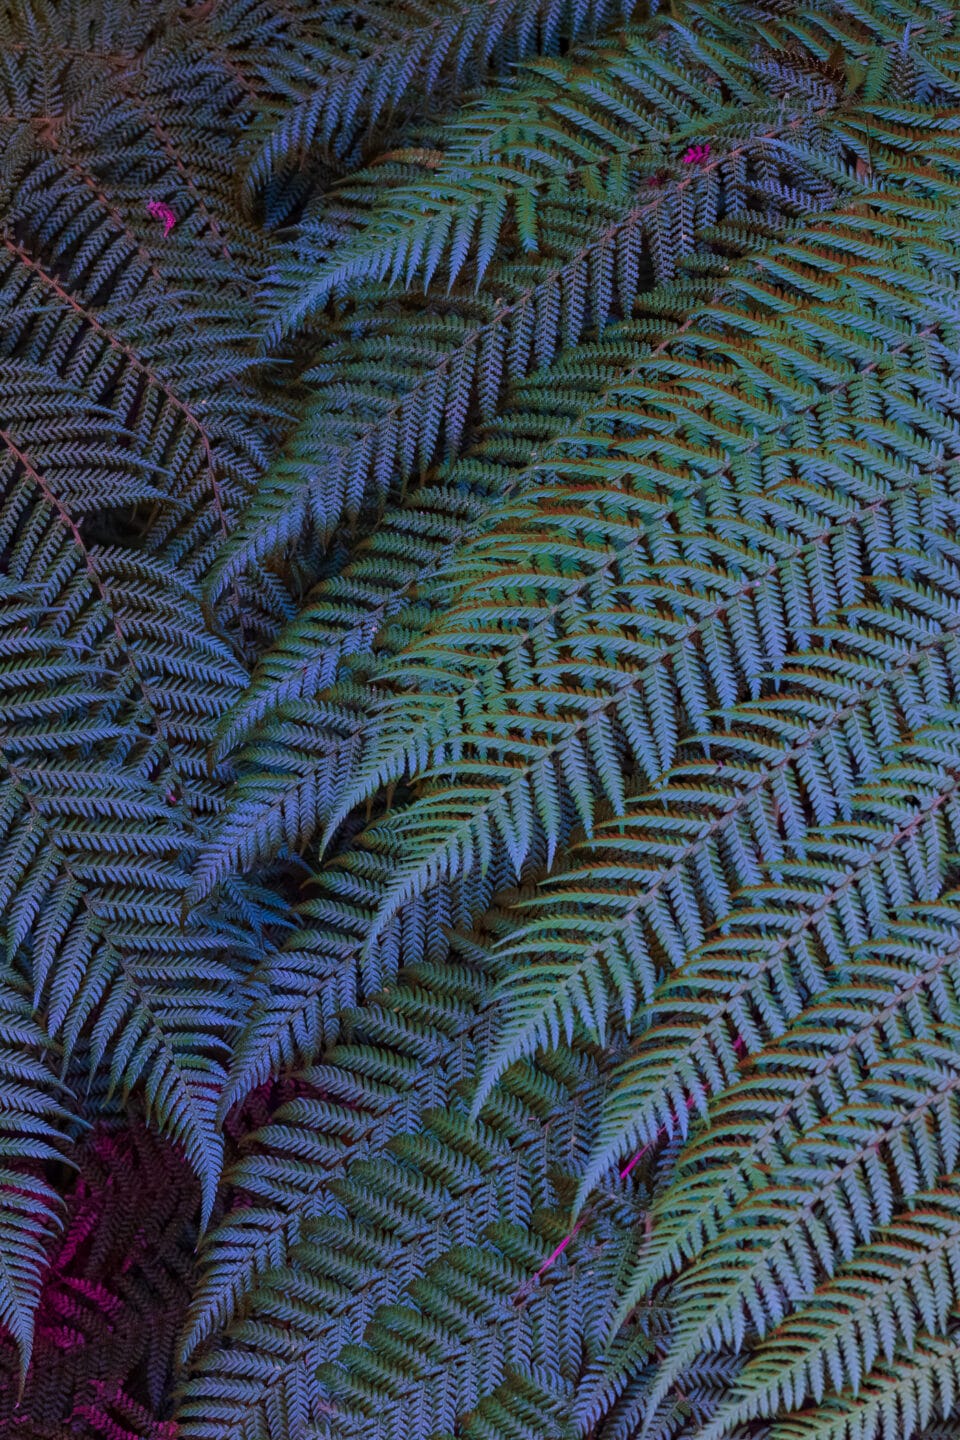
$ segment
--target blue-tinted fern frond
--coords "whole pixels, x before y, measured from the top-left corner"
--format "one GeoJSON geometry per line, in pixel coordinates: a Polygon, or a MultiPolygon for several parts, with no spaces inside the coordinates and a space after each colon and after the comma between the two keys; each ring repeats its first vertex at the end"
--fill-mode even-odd
{"type": "Polygon", "coordinates": [[[147,555],[92,543],[84,534],[88,516],[119,493],[134,500],[157,496],[150,469],[131,456],[130,435],[46,372],[6,362],[0,380],[17,408],[0,435],[1,525],[9,574],[35,598],[34,644],[47,658],[39,671],[31,650],[13,654],[3,670],[0,731],[7,790],[0,882],[9,956],[32,974],[34,1004],[67,1060],[82,1034],[90,1037],[94,1066],[107,1059],[113,1082],[126,1093],[137,1084],[156,1123],[183,1144],[203,1183],[205,1216],[212,1211],[221,1149],[213,1118],[239,1010],[238,973],[257,942],[256,905],[245,915],[232,887],[206,910],[185,915],[184,900],[192,856],[221,794],[220,776],[209,776],[204,757],[214,718],[246,678],[224,641],[206,632],[196,594],[168,565],[147,555]]]}
{"type": "Polygon", "coordinates": [[[674,1328],[669,1351],[648,1399],[650,1412],[701,1352],[727,1344],[741,1348],[749,1331],[762,1335],[815,1293],[820,1275],[831,1279],[859,1245],[871,1245],[880,1227],[889,1225],[899,1202],[909,1201],[954,1169],[958,1152],[957,1108],[960,1083],[955,1030],[947,1028],[936,1040],[907,1042],[875,1065],[856,1102],[821,1120],[791,1146],[786,1160],[771,1171],[763,1191],[739,1201],[721,1231],[672,1289],[674,1328]]]}
{"type": "Polygon", "coordinates": [[[625,22],[644,6],[597,0],[548,0],[548,4],[517,0],[493,8],[474,4],[456,7],[435,0],[428,6],[404,8],[374,2],[362,6],[363,27],[339,27],[322,18],[299,28],[282,48],[278,46],[265,70],[280,96],[294,96],[278,120],[268,109],[253,139],[255,153],[244,185],[249,200],[290,163],[301,164],[315,151],[335,159],[350,154],[357,143],[380,131],[396,111],[409,115],[424,111],[433,96],[452,87],[468,91],[493,75],[506,76],[512,66],[534,54],[555,53],[560,42],[588,36],[612,22],[625,22]]]}
{"type": "Polygon", "coordinates": [[[950,1175],[938,1189],[914,1197],[905,1213],[877,1232],[867,1257],[855,1256],[839,1268],[832,1281],[820,1287],[813,1301],[798,1315],[785,1321],[754,1351],[733,1387],[730,1397],[701,1433],[701,1440],[723,1440],[751,1421],[803,1408],[811,1399],[821,1405],[825,1392],[849,1389],[854,1399],[879,1360],[892,1367],[896,1359],[912,1353],[928,1336],[947,1334],[956,1302],[956,1277],[960,1271],[960,1208],[956,1176],[950,1175]]]}
{"type": "Polygon", "coordinates": [[[580,1381],[578,1335],[585,1305],[591,1306],[590,1345],[610,1309],[618,1237],[600,1222],[607,1262],[559,1270],[553,1286],[533,1303],[512,1303],[530,1275],[562,1240],[572,1177],[559,1178],[583,1148],[589,1117],[596,1114],[596,1070],[586,1058],[563,1052],[540,1069],[519,1069],[478,1128],[469,1123],[460,1098],[473,1064],[475,1036],[490,978],[490,957],[475,943],[458,944],[450,956],[438,939],[432,944],[439,960],[415,965],[378,1000],[345,1015],[348,1035],[300,1077],[316,1093],[289,1102],[262,1132],[233,1178],[256,1202],[229,1215],[207,1241],[207,1276],[195,1316],[190,1348],[218,1322],[233,1345],[199,1352],[179,1414],[186,1435],[213,1436],[245,1423],[254,1435],[267,1434],[270,1414],[291,1413],[298,1392],[325,1432],[362,1435],[375,1416],[391,1437],[453,1428],[481,1403],[491,1421],[537,1378],[553,1394],[580,1381]],[[220,1422],[212,1426],[204,1399],[218,1375],[242,1377],[220,1422]],[[368,1265],[375,1254],[384,1268],[371,1291],[368,1265]],[[286,1333],[283,1360],[272,1347],[286,1333]]]}
{"type": "MultiPolygon", "coordinates": [[[[550,459],[555,438],[562,456],[568,447],[567,432],[603,434],[603,416],[591,419],[591,408],[609,383],[599,360],[595,369],[579,377],[578,389],[551,383],[551,373],[516,388],[513,401],[499,420],[486,428],[464,456],[433,474],[386,511],[381,524],[356,548],[352,561],[338,574],[318,584],[295,619],[263,656],[238,707],[224,715],[217,756],[255,724],[252,743],[236,760],[240,775],[231,803],[238,825],[219,835],[204,857],[204,868],[214,877],[232,866],[244,869],[283,840],[294,849],[307,841],[329,812],[330,801],[357,760],[364,715],[374,697],[366,681],[370,668],[409,646],[426,628],[456,582],[467,539],[488,529],[500,506],[513,495],[531,494],[555,478],[550,459]],[[318,784],[318,755],[327,756],[329,781],[318,784]]],[[[650,337],[641,341],[639,325],[634,332],[642,353],[662,340],[660,314],[650,317],[650,337]]]]}
{"type": "MultiPolygon", "coordinates": [[[[921,673],[955,676],[955,626],[933,629],[914,648],[886,650],[889,669],[863,667],[862,686],[837,687],[836,668],[826,652],[806,654],[800,673],[783,664],[777,673],[788,688],[779,698],[738,706],[706,740],[711,758],[680,765],[653,792],[628,802],[622,819],[606,822],[522,908],[535,914],[509,940],[511,967],[499,1000],[496,1043],[483,1068],[477,1104],[510,1062],[582,1024],[599,1041],[651,1001],[658,978],[677,967],[686,975],[686,958],[703,944],[711,927],[725,919],[737,891],[760,884],[765,868],[781,868],[800,850],[812,818],[820,826],[849,815],[854,786],[873,778],[896,729],[888,711],[890,699],[911,705],[911,718],[918,722],[925,712],[917,687],[921,673]],[[897,693],[904,663],[908,674],[903,699],[897,693]],[[833,690],[829,704],[817,699],[833,690]]],[[[867,655],[875,651],[880,635],[865,631],[858,642],[867,655]]],[[[922,524],[917,536],[932,544],[934,531],[922,524]]],[[[898,598],[910,599],[906,585],[898,598]]]]}
{"type": "MultiPolygon", "coordinates": [[[[456,871],[482,890],[491,853],[517,875],[530,857],[549,859],[577,823],[590,825],[601,800],[623,808],[622,766],[658,780],[676,755],[678,706],[688,735],[709,724],[710,690],[716,703],[759,686],[768,662],[782,660],[788,644],[787,616],[793,617],[800,643],[838,600],[858,594],[866,554],[888,569],[890,505],[910,550],[917,550],[935,512],[919,493],[931,486],[916,470],[920,453],[939,469],[945,463],[918,432],[896,432],[905,456],[892,467],[882,456],[889,432],[881,420],[865,450],[840,439],[848,410],[869,388],[879,397],[916,350],[908,330],[887,351],[883,375],[874,350],[826,401],[801,388],[797,443],[783,445],[781,424],[770,419],[770,502],[756,486],[752,444],[745,449],[739,511],[730,509],[736,490],[717,484],[717,540],[708,545],[702,518],[685,520],[689,541],[661,524],[671,508],[645,488],[655,477],[670,497],[687,482],[679,465],[693,464],[703,445],[692,418],[686,447],[674,431],[668,462],[638,470],[639,441],[630,433],[590,445],[597,457],[571,457],[561,470],[561,483],[515,505],[516,519],[501,521],[450,562],[470,588],[434,630],[383,668],[394,694],[373,710],[362,780],[333,813],[334,820],[410,770],[462,777],[462,788],[438,785],[371,828],[348,864],[382,875],[365,940],[348,942],[369,984],[375,983],[377,937],[403,907],[456,871]],[[834,456],[813,461],[800,441],[813,416],[838,430],[834,456]],[[592,533],[571,520],[570,495],[593,506],[592,533]],[[835,530],[834,569],[822,567],[816,536],[835,530]],[[550,550],[560,542],[567,548],[566,574],[558,574],[550,550]],[[796,550],[784,549],[783,523],[792,514],[796,550]],[[621,481],[627,464],[639,491],[633,500],[621,481]],[[620,597],[647,608],[637,624],[620,597]],[[452,766],[441,763],[447,745],[464,756],[452,766]],[[577,677],[578,691],[557,683],[566,674],[577,677]],[[650,582],[651,560],[663,574],[663,584],[650,582]],[[552,518],[557,539],[543,538],[552,518]],[[520,522],[527,532],[513,549],[520,522]]],[[[315,982],[295,980],[273,988],[262,1063],[255,1061],[259,1021],[242,1048],[261,1079],[285,1055],[293,1055],[313,1026],[315,982]]],[[[622,416],[636,403],[636,431],[656,412],[649,388],[631,380],[614,389],[622,416]]],[[[271,782],[269,842],[283,834],[282,796],[299,792],[281,777],[271,782]]],[[[784,331],[756,314],[751,298],[748,321],[773,350],[784,331]]],[[[790,364],[820,373],[819,355],[793,350],[790,364]]],[[[683,335],[715,363],[716,341],[683,335]]],[[[847,233],[862,251],[861,228],[855,220],[847,233]]],[[[823,788],[836,783],[825,774],[805,782],[823,788]]],[[[650,364],[673,369],[665,355],[650,364]]],[[[264,842],[254,831],[249,853],[264,842]]]]}
{"type": "Polygon", "coordinates": [[[62,1198],[43,1174],[42,1163],[66,1158],[66,1134],[72,1117],[64,1102],[68,1098],[53,1074],[50,1044],[33,1015],[24,983],[4,960],[0,964],[0,1325],[12,1338],[19,1352],[21,1383],[29,1368],[33,1343],[34,1325],[44,1274],[49,1262],[48,1247],[62,1223],[62,1198]]]}
{"type": "MultiPolygon", "coordinates": [[[[364,200],[394,177],[372,171],[366,192],[352,184],[342,205],[355,219],[303,227],[288,271],[279,268],[277,336],[299,328],[309,315],[346,286],[347,315],[325,334],[350,336],[320,351],[305,414],[234,535],[223,546],[207,585],[213,599],[242,571],[303,541],[315,529],[326,541],[344,516],[353,521],[445,451],[456,452],[473,413],[490,418],[507,379],[517,381],[583,335],[631,314],[646,270],[662,282],[673,277],[682,259],[702,247],[717,224],[775,230],[790,218],[827,208],[846,192],[859,192],[862,180],[844,158],[843,137],[829,103],[811,113],[801,99],[777,105],[766,80],[747,97],[737,76],[676,27],[668,27],[665,60],[654,46],[587,50],[577,67],[566,61],[529,81],[507,114],[546,107],[543,143],[527,124],[515,138],[495,102],[479,129],[505,138],[513,170],[523,149],[533,176],[565,167],[568,148],[590,143],[599,155],[572,196],[548,184],[538,213],[536,250],[508,226],[480,285],[403,299],[376,283],[423,254],[429,272],[443,252],[421,228],[418,215],[443,178],[414,182],[405,201],[401,182],[415,164],[398,165],[386,218],[389,244],[378,243],[377,215],[364,200]],[[713,150],[702,162],[686,164],[689,147],[673,131],[689,111],[692,134],[714,134],[713,150]],[[668,174],[645,140],[632,166],[635,126],[670,137],[668,174]],[[396,218],[406,204],[414,228],[408,235],[396,218]],[[760,127],[745,117],[756,111],[770,122],[760,127]]],[[[444,237],[481,225],[483,262],[498,238],[478,219],[476,203],[458,192],[443,211],[444,237]]],[[[487,143],[472,124],[437,142],[480,155],[469,174],[489,164],[487,143]]],[[[469,236],[456,246],[455,276],[467,255],[469,236]]],[[[490,203],[500,225],[508,206],[496,196],[490,203]]],[[[875,170],[885,174],[884,149],[877,148],[875,170]]]]}
{"type": "MultiPolygon", "coordinates": [[[[228,157],[246,111],[238,105],[237,79],[190,41],[180,50],[160,40],[125,60],[96,67],[96,76],[53,106],[49,90],[14,105],[17,114],[1,116],[2,156],[0,163],[0,314],[3,318],[2,356],[49,367],[94,403],[112,407],[119,425],[136,431],[138,449],[163,481],[168,504],[141,508],[133,519],[153,550],[201,575],[207,566],[206,548],[223,540],[268,458],[283,413],[269,388],[256,386],[261,365],[248,352],[256,324],[255,287],[270,246],[231,213],[228,157]],[[176,221],[168,235],[145,207],[164,202],[176,221]]],[[[236,634],[238,597],[232,597],[233,625],[236,634]]],[[[30,31],[31,43],[43,50],[41,35],[30,31]]]]}
{"type": "MultiPolygon", "coordinates": [[[[715,933],[657,988],[652,1001],[651,1024],[639,1035],[634,1053],[614,1072],[598,1148],[584,1179],[584,1191],[619,1158],[641,1143],[650,1143],[661,1130],[687,1132],[688,1108],[703,1114],[710,1096],[735,1079],[741,1050],[752,1055],[780,1034],[844,966],[849,949],[882,929],[906,903],[935,899],[946,874],[956,817],[957,735],[955,715],[946,724],[899,752],[891,747],[888,764],[870,777],[872,783],[851,805],[849,817],[784,845],[780,855],[764,856],[765,881],[746,889],[715,921],[715,933]]],[[[779,740],[789,764],[781,784],[799,802],[806,777],[833,757],[840,775],[857,755],[857,708],[851,697],[836,704],[837,735],[818,717],[823,746],[794,751],[787,734],[779,740]],[[829,755],[835,738],[847,753],[829,755]]],[[[894,695],[876,686],[863,709],[889,713],[894,695]]]]}

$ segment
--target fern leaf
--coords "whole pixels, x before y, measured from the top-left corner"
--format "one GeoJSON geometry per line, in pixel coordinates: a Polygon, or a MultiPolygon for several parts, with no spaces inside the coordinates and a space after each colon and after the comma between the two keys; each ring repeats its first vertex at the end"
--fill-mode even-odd
{"type": "MultiPolygon", "coordinates": [[[[370,424],[344,423],[344,412],[371,412],[370,364],[350,364],[350,351],[332,345],[329,362],[314,370],[316,380],[350,385],[353,402],[324,424],[333,396],[320,391],[236,531],[222,549],[207,585],[212,599],[241,571],[276,553],[313,525],[328,537],[343,516],[355,521],[374,486],[378,503],[391,482],[431,463],[445,449],[455,453],[472,404],[496,401],[506,375],[515,380],[552,359],[559,347],[632,312],[645,249],[657,279],[669,280],[698,237],[756,202],[758,182],[772,221],[823,209],[858,183],[833,157],[838,141],[821,116],[776,114],[766,129],[734,128],[730,152],[718,152],[701,174],[684,167],[677,154],[673,184],[637,190],[635,175],[586,187],[576,203],[589,227],[570,227],[570,200],[560,194],[539,227],[544,237],[535,277],[517,282],[517,259],[506,252],[473,303],[461,296],[443,305],[430,327],[438,339],[432,362],[424,344],[424,324],[389,318],[390,346],[384,346],[381,292],[364,289],[406,263],[407,251],[429,255],[437,248],[426,232],[377,250],[375,221],[359,225],[356,259],[341,240],[328,278],[305,240],[294,271],[310,275],[304,296],[283,276],[278,282],[281,320],[270,334],[274,340],[295,329],[348,278],[362,277],[357,299],[381,304],[366,323],[363,309],[348,321],[354,334],[371,328],[373,344],[362,345],[357,360],[397,353],[370,424]],[[752,145],[765,162],[751,165],[752,145]],[[718,209],[722,173],[725,211],[718,209]],[[795,132],[798,143],[777,143],[795,132]],[[344,444],[329,443],[342,430],[344,444]]],[[[649,130],[643,109],[666,111],[663,123],[675,124],[677,108],[701,110],[710,94],[723,112],[719,86],[739,87],[728,66],[713,75],[705,45],[689,48],[683,33],[671,31],[669,65],[640,45],[624,75],[624,53],[599,50],[584,58],[596,74],[566,76],[568,66],[537,79],[558,97],[548,137],[561,162],[578,135],[614,136],[612,162],[634,133],[625,120],[649,130]],[[583,113],[569,114],[571,90],[582,90],[583,113]],[[706,70],[707,83],[692,86],[688,72],[706,70]]],[[[420,186],[396,203],[419,213],[426,193],[420,186]]],[[[762,86],[754,100],[765,112],[770,106],[769,86],[762,86]]],[[[721,116],[707,109],[701,122],[716,133],[721,116]]],[[[504,128],[496,110],[487,122],[495,133],[504,128]]],[[[485,152],[468,124],[468,146],[485,152]]],[[[529,151],[540,159],[543,148],[533,136],[529,151]]],[[[317,243],[322,253],[327,229],[321,225],[317,243]]]]}
{"type": "Polygon", "coordinates": [[[907,1212],[880,1230],[871,1244],[869,1258],[854,1256],[798,1315],[787,1320],[758,1347],[739,1376],[729,1399],[702,1432],[702,1440],[721,1440],[752,1420],[801,1409],[811,1399],[820,1406],[826,1391],[848,1389],[856,1399],[878,1361],[892,1367],[899,1354],[908,1355],[931,1336],[946,1336],[956,1296],[957,1248],[960,1238],[954,1180],[949,1176],[942,1188],[916,1196],[907,1212]]]}
{"type": "Polygon", "coordinates": [[[794,1147],[790,1161],[774,1172],[761,1204],[770,1223],[757,1231],[758,1202],[750,1198],[739,1205],[721,1235],[681,1279],[674,1292],[676,1323],[670,1350],[649,1398],[650,1412],[701,1349],[714,1348],[722,1339],[740,1348],[749,1325],[761,1335],[815,1289],[818,1267],[832,1278],[858,1242],[872,1242],[878,1227],[891,1222],[895,1192],[908,1200],[954,1167],[957,1143],[955,1135],[956,1035],[946,1030],[941,1040],[905,1044],[894,1057],[875,1066],[865,1100],[824,1120],[794,1147]]]}
{"type": "Polygon", "coordinates": [[[38,1162],[64,1159],[64,1124],[71,1119],[47,1060],[48,1042],[33,1017],[26,997],[12,970],[0,969],[0,1214],[0,1325],[12,1338],[19,1352],[21,1387],[29,1367],[33,1345],[34,1323],[43,1277],[49,1262],[48,1246],[62,1224],[62,1202],[55,1188],[39,1174],[38,1162]]]}
{"type": "Polygon", "coordinates": [[[45,373],[22,365],[2,375],[21,412],[2,433],[3,522],[12,575],[36,597],[35,646],[14,647],[0,679],[3,703],[0,737],[7,768],[7,826],[0,858],[0,881],[10,958],[31,968],[37,1010],[68,1060],[81,1034],[91,1037],[94,1066],[109,1052],[112,1077],[126,1094],[137,1083],[158,1125],[183,1144],[202,1179],[204,1216],[212,1212],[222,1147],[213,1119],[238,1009],[236,960],[254,950],[256,929],[225,900],[184,921],[184,896],[201,820],[217,793],[203,762],[212,717],[244,676],[225,644],[206,633],[195,594],[161,562],[87,542],[82,519],[128,477],[129,490],[139,497],[142,478],[112,420],[45,373]],[[83,463],[75,461],[77,435],[85,440],[83,463]],[[35,649],[50,657],[38,673],[35,649]],[[47,683],[43,701],[35,693],[39,678],[47,683]]]}
{"type": "Polygon", "coordinates": [[[244,1244],[244,1215],[239,1209],[205,1242],[218,1270],[210,1273],[205,1303],[227,1305],[230,1351],[220,1343],[196,1354],[178,1417],[186,1436],[230,1434],[230,1426],[265,1434],[274,1419],[309,1424],[305,1417],[358,1436],[375,1422],[397,1440],[418,1426],[421,1433],[443,1432],[477,1422],[509,1435],[532,1394],[560,1424],[581,1381],[579,1341],[585,1304],[594,1314],[587,1343],[595,1347],[602,1315],[608,1313],[617,1237],[611,1228],[603,1229],[608,1262],[579,1270],[571,1265],[533,1305],[519,1306],[511,1302],[527,1276],[557,1244],[565,1219],[559,1209],[554,1154],[563,1169],[580,1149],[580,1107],[593,1111],[597,1077],[592,1061],[575,1054],[557,1054],[539,1070],[523,1068],[478,1128],[468,1123],[459,1098],[472,1058],[491,958],[474,943],[462,942],[445,959],[406,971],[383,997],[352,1013],[350,1042],[339,1044],[301,1078],[325,1094],[290,1101],[257,1138],[256,1148],[243,1166],[243,1186],[258,1196],[246,1238],[267,1221],[268,1205],[285,1192],[293,1235],[281,1263],[263,1238],[255,1283],[230,1288],[230,1271],[252,1261],[252,1243],[244,1244]],[[370,1290],[369,1256],[381,1257],[381,1279],[370,1290]],[[218,1417],[211,1417],[206,1397],[216,1392],[226,1399],[218,1417]],[[532,1235],[525,1226],[531,1205],[544,1206],[532,1235]],[[433,1086],[424,1090],[421,1067],[429,1052],[433,1086]]]}
{"type": "Polygon", "coordinates": [[[875,778],[877,784],[855,802],[851,819],[834,825],[805,841],[799,860],[773,859],[770,879],[746,891],[719,924],[719,931],[659,986],[653,1000],[654,1023],[613,1077],[598,1148],[585,1175],[581,1194],[626,1151],[650,1140],[661,1130],[687,1132],[687,1105],[702,1114],[710,1094],[732,1081],[739,1062],[735,1043],[752,1055],[783,1034],[810,998],[824,991],[831,976],[842,972],[848,950],[895,916],[898,909],[917,900],[935,899],[946,872],[949,836],[955,823],[956,717],[930,736],[930,749],[905,747],[875,778]]]}
{"type": "Polygon", "coordinates": [[[856,1397],[846,1393],[800,1415],[787,1417],[773,1426],[770,1440],[845,1440],[855,1435],[866,1440],[883,1440],[892,1435],[911,1440],[937,1415],[948,1420],[945,1429],[932,1424],[931,1435],[946,1437],[955,1421],[957,1386],[960,1381],[960,1354],[954,1334],[946,1338],[925,1337],[912,1355],[879,1368],[856,1397]]]}
{"type": "MultiPolygon", "coordinates": [[[[344,192],[359,213],[356,238],[321,264],[300,296],[283,288],[283,310],[269,338],[274,343],[335,296],[371,281],[410,286],[421,277],[425,291],[441,267],[450,290],[469,261],[474,282],[478,287],[511,221],[522,252],[536,251],[540,202],[583,206],[590,196],[621,205],[635,197],[672,151],[678,156],[698,140],[743,124],[743,108],[763,103],[742,63],[711,66],[710,46],[664,30],[659,44],[630,31],[615,49],[593,47],[578,57],[578,65],[536,62],[519,89],[500,91],[446,129],[440,143],[440,161],[426,176],[414,174],[407,185],[391,188],[390,203],[384,204],[380,166],[350,177],[344,192]],[[733,94],[728,108],[720,102],[720,77],[733,94]]],[[[674,183],[679,194],[696,184],[709,189],[726,163],[720,155],[696,174],[678,166],[674,183]]],[[[650,216],[672,204],[671,192],[658,189],[648,197],[650,216]]]]}

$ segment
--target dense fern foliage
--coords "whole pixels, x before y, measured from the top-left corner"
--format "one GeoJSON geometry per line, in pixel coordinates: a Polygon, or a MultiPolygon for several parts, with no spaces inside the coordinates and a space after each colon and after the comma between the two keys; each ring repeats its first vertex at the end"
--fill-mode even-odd
{"type": "Polygon", "coordinates": [[[366,0],[334,8],[308,0],[0,0],[0,1435],[44,1440],[953,1440],[960,1425],[960,17],[949,0],[366,0]]]}

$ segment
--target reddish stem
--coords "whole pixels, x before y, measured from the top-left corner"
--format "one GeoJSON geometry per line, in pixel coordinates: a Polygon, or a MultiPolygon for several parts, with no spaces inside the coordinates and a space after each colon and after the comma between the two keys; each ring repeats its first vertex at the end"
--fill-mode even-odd
{"type": "MultiPolygon", "coordinates": [[[[514,1298],[514,1304],[520,1303],[532,1287],[552,1266],[579,1232],[586,1218],[585,1214],[544,1262],[535,1273],[521,1288],[514,1298]]],[[[659,1141],[666,1131],[667,1126],[661,1126],[653,1140],[642,1147],[619,1173],[619,1180],[625,1180],[637,1164],[659,1141]]],[[[746,1045],[742,1037],[738,1033],[734,1043],[734,1049],[739,1059],[746,1051],[746,1045]]],[[[694,1104],[694,1096],[689,1096],[686,1102],[686,1109],[691,1110],[694,1104]]]]}

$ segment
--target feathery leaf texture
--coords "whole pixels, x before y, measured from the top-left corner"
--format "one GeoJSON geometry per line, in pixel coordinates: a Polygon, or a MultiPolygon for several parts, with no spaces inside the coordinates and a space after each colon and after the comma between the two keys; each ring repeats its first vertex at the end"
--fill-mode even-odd
{"type": "Polygon", "coordinates": [[[620,0],[366,0],[325,12],[311,0],[9,1],[0,22],[0,1430],[47,1440],[947,1440],[960,1418],[960,18],[947,0],[620,0]]]}

